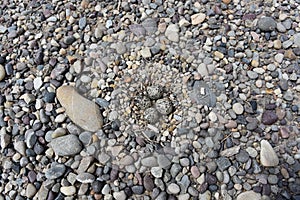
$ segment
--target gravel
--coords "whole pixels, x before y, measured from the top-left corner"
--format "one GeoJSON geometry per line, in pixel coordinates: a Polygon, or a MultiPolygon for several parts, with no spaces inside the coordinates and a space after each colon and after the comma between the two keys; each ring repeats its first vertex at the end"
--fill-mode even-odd
{"type": "Polygon", "coordinates": [[[63,3],[59,1],[5,1],[0,6],[0,49],[0,118],[1,176],[0,199],[168,199],[299,199],[300,194],[299,110],[298,98],[300,90],[299,74],[300,36],[298,9],[300,5],[299,1],[234,1],[230,0],[214,1],[135,0],[114,2],[105,1],[101,2],[84,0],[63,3]]]}

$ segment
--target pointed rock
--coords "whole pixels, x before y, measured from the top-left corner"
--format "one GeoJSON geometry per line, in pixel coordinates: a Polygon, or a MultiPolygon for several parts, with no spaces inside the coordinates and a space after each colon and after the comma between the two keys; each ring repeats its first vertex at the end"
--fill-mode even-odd
{"type": "Polygon", "coordinates": [[[277,166],[279,164],[279,160],[277,155],[276,154],[274,150],[268,141],[264,140],[262,140],[261,143],[260,160],[262,165],[266,167],[270,167],[277,166]]]}
{"type": "Polygon", "coordinates": [[[66,113],[74,123],[78,125],[82,128],[88,131],[94,132],[102,128],[103,124],[103,118],[101,114],[98,106],[93,102],[85,98],[76,92],[75,88],[71,86],[61,86],[61,87],[57,89],[57,97],[62,106],[66,109],[66,113]]]}

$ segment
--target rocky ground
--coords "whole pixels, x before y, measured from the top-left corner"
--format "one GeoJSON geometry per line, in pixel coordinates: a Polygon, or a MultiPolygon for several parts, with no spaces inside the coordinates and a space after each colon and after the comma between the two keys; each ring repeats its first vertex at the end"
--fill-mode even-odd
{"type": "Polygon", "coordinates": [[[245,0],[186,1],[176,0],[122,0],[116,1],[2,0],[0,7],[0,126],[0,164],[0,199],[119,199],[156,199],[160,200],[217,199],[224,200],[285,199],[300,200],[300,138],[299,134],[300,112],[300,66],[300,0],[272,0],[259,1],[245,0]]]}

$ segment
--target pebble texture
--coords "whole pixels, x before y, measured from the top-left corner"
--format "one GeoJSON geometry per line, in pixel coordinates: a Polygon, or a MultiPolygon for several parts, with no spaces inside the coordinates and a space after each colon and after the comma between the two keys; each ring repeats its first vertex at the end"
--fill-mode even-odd
{"type": "Polygon", "coordinates": [[[50,144],[53,149],[54,153],[60,156],[67,156],[74,155],[78,153],[82,150],[82,145],[77,136],[73,135],[65,135],[67,136],[63,136],[53,139],[50,144]]]}

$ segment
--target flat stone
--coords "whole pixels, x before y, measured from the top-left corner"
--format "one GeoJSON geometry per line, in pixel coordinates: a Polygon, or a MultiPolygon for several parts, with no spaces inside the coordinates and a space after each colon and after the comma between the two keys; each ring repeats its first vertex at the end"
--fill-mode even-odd
{"type": "Polygon", "coordinates": [[[29,183],[26,188],[26,196],[27,198],[31,198],[36,194],[37,190],[35,186],[33,184],[29,183]]]}
{"type": "Polygon", "coordinates": [[[124,191],[120,191],[118,192],[114,192],[113,195],[114,198],[120,200],[126,200],[127,196],[126,198],[126,195],[124,191]]]}
{"type": "Polygon", "coordinates": [[[234,155],[238,153],[240,149],[240,146],[236,146],[229,148],[222,151],[220,153],[221,156],[229,157],[234,155]]]}
{"type": "Polygon", "coordinates": [[[262,140],[261,143],[260,160],[261,164],[266,167],[273,167],[278,165],[279,164],[279,160],[277,155],[276,153],[268,141],[264,140],[262,140]]]}
{"type": "Polygon", "coordinates": [[[68,196],[70,196],[76,193],[76,189],[75,186],[64,186],[60,188],[60,192],[65,195],[68,196]]]}
{"type": "Polygon", "coordinates": [[[75,90],[76,89],[71,86],[61,86],[61,87],[57,89],[57,97],[62,106],[66,109],[67,114],[74,123],[78,125],[82,128],[88,131],[94,132],[102,128],[103,124],[103,118],[98,106],[93,102],[85,98],[76,92],[75,90]]]}
{"type": "Polygon", "coordinates": [[[165,35],[170,41],[175,42],[179,42],[179,28],[177,24],[170,24],[167,28],[165,32],[165,35]]]}
{"type": "Polygon", "coordinates": [[[191,16],[191,21],[192,25],[197,25],[201,23],[205,20],[206,16],[204,13],[198,13],[191,16]]]}
{"type": "Polygon", "coordinates": [[[81,183],[90,183],[94,182],[95,178],[95,176],[89,173],[85,172],[86,173],[82,173],[77,176],[76,179],[78,181],[81,183]]]}
{"type": "Polygon", "coordinates": [[[277,54],[276,54],[274,58],[276,62],[281,63],[282,63],[284,56],[283,54],[279,53],[277,54]]]}
{"type": "Polygon", "coordinates": [[[77,136],[73,135],[65,135],[67,136],[63,136],[53,139],[50,143],[50,144],[54,151],[58,156],[69,156],[74,155],[78,153],[82,150],[82,145],[79,140],[77,136]]]}
{"type": "Polygon", "coordinates": [[[257,193],[253,191],[246,191],[241,193],[237,196],[237,200],[254,200],[258,199],[257,200],[261,199],[261,194],[257,193]]]}
{"type": "Polygon", "coordinates": [[[147,158],[143,158],[141,161],[142,165],[147,167],[151,167],[158,166],[157,159],[154,157],[145,157],[147,158]]]}
{"type": "Polygon", "coordinates": [[[257,23],[258,27],[261,31],[265,31],[266,32],[275,30],[275,29],[277,25],[275,20],[271,17],[266,17],[264,16],[260,18],[257,23]]]}

